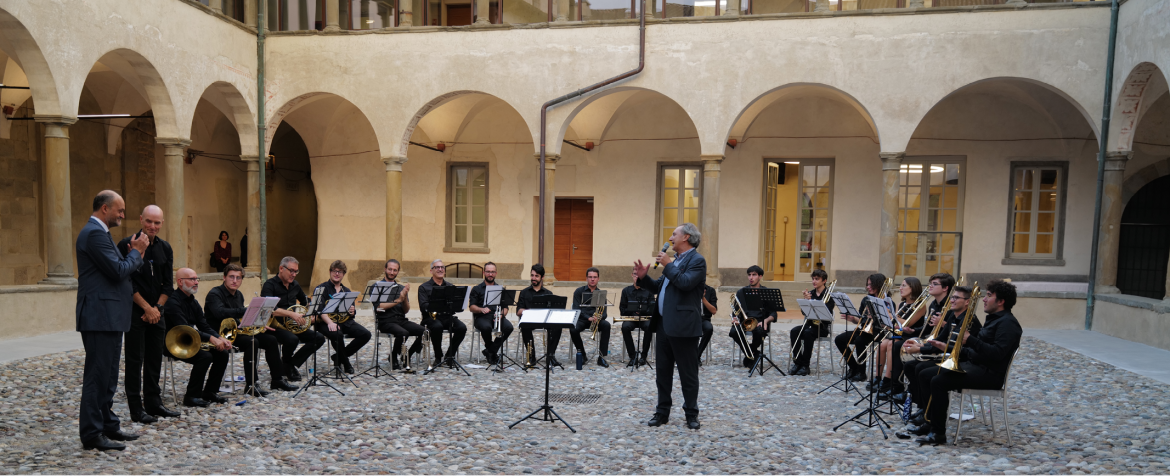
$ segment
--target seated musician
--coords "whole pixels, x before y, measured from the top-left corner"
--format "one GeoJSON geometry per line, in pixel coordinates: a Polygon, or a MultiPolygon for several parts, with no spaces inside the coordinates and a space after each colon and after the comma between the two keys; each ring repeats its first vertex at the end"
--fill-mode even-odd
{"type": "MultiPolygon", "coordinates": [[[[742,341],[740,335],[745,335],[743,325],[734,317],[729,335],[744,353],[743,366],[749,368],[754,367],[755,361],[761,354],[764,338],[768,335],[770,324],[777,319],[777,312],[755,309],[742,309],[747,318],[754,318],[758,323],[752,332],[751,355],[755,358],[748,358],[746,343],[742,341]]],[[[757,289],[767,289],[759,283],[764,273],[763,269],[756,265],[747,268],[748,285],[737,291],[736,295],[741,305],[746,305],[746,289],[752,288],[757,289]]]]}
{"type": "MultiPolygon", "coordinates": [[[[650,316],[645,316],[645,320],[639,321],[628,321],[622,322],[621,330],[629,360],[627,366],[631,367],[635,365],[646,365],[652,339],[652,329],[650,323],[650,316]],[[633,340],[633,331],[639,328],[643,330],[640,356],[633,340]]],[[[636,271],[632,271],[633,284],[623,289],[620,299],[619,308],[620,316],[634,316],[634,311],[631,301],[652,303],[654,295],[651,291],[638,286],[638,276],[636,271]]],[[[647,311],[653,307],[646,307],[647,311]]]]}
{"type": "Polygon", "coordinates": [[[602,367],[610,367],[604,358],[608,353],[611,325],[606,319],[608,315],[606,306],[600,308],[600,318],[594,317],[598,309],[590,305],[586,302],[592,294],[598,291],[599,269],[591,267],[586,270],[586,285],[578,288],[574,291],[572,302],[572,309],[581,309],[581,314],[574,328],[570,329],[570,337],[577,351],[579,363],[587,360],[583,342],[581,336],[581,332],[590,328],[596,320],[599,343],[599,352],[597,364],[602,367]]]}
{"type": "Polygon", "coordinates": [[[217,331],[209,326],[204,316],[201,306],[195,298],[199,284],[199,279],[195,271],[189,268],[181,268],[176,273],[176,288],[171,294],[163,308],[163,314],[168,334],[173,327],[181,325],[192,327],[198,332],[201,341],[210,343],[215,347],[210,351],[201,350],[191,357],[182,361],[193,365],[183,400],[184,405],[190,407],[207,407],[211,403],[226,403],[227,400],[217,395],[229,360],[232,343],[218,335],[217,331]]]}
{"type": "Polygon", "coordinates": [[[717,304],[717,293],[715,289],[708,285],[704,284],[705,290],[702,302],[703,307],[702,316],[703,335],[701,338],[698,349],[698,354],[700,358],[699,365],[703,365],[702,355],[708,346],[713,333],[712,316],[718,311],[717,304]]]}
{"type": "MultiPolygon", "coordinates": [[[[255,358],[259,348],[263,350],[272,376],[271,388],[275,390],[294,391],[298,389],[287,381],[280,355],[279,345],[274,335],[268,332],[261,332],[253,336],[237,334],[234,343],[243,356],[246,387],[244,394],[262,397],[268,394],[256,384],[257,368],[255,358]]],[[[241,320],[246,311],[243,294],[239,289],[243,281],[244,271],[238,264],[230,263],[225,266],[224,275],[224,283],[211,289],[205,299],[205,317],[212,329],[220,329],[223,319],[234,319],[238,328],[241,324],[241,320]]],[[[275,329],[266,328],[269,332],[275,329]]]]}
{"type": "MultiPolygon", "coordinates": [[[[520,292],[517,298],[517,316],[521,317],[526,309],[533,308],[534,304],[533,299],[539,296],[554,295],[552,291],[543,286],[543,281],[546,270],[541,264],[537,263],[530,268],[530,281],[531,285],[520,292]]],[[[562,330],[558,327],[546,329],[546,352],[548,365],[557,366],[562,366],[555,357],[555,353],[562,335],[562,330]]],[[[534,343],[533,330],[522,328],[521,332],[526,356],[526,366],[533,369],[536,365],[537,357],[534,343]]]]}
{"type": "Polygon", "coordinates": [[[904,364],[901,359],[901,350],[906,340],[912,337],[925,337],[924,328],[931,327],[937,320],[932,317],[944,314],[942,308],[956,283],[955,278],[948,273],[938,273],[928,278],[928,286],[924,291],[930,295],[928,308],[917,315],[910,316],[904,325],[908,330],[903,332],[903,338],[894,341],[890,351],[891,357],[890,374],[892,381],[891,388],[886,392],[879,393],[879,398],[891,397],[895,402],[902,403],[907,396],[901,379],[910,377],[904,372],[904,364]]]}
{"type": "MultiPolygon", "coordinates": [[[[858,325],[853,330],[841,333],[833,339],[843,358],[847,359],[848,370],[847,377],[853,381],[859,382],[866,380],[866,364],[857,360],[857,355],[873,342],[875,336],[862,330],[870,318],[862,319],[842,313],[842,318],[849,322],[858,325]]],[[[877,297],[886,279],[885,275],[878,272],[867,277],[866,288],[867,295],[877,297]]]]}
{"type": "Polygon", "coordinates": [[[923,290],[920,281],[914,277],[908,277],[903,280],[898,289],[900,300],[894,316],[897,320],[896,330],[902,333],[891,332],[880,344],[878,356],[880,378],[877,383],[878,387],[879,398],[885,399],[904,390],[899,376],[892,378],[893,360],[900,360],[900,349],[905,339],[914,335],[922,326],[920,318],[911,315],[913,304],[917,301],[923,290]]]}
{"type": "Polygon", "coordinates": [[[445,267],[442,260],[436,259],[431,265],[432,278],[419,286],[418,295],[419,305],[423,316],[420,324],[429,329],[430,339],[434,352],[434,359],[439,363],[435,365],[447,365],[453,367],[459,347],[466,335],[467,327],[452,313],[435,313],[430,310],[430,294],[434,288],[455,286],[452,283],[445,281],[445,267]],[[451,333],[448,351],[445,355],[443,352],[442,345],[442,333],[445,329],[451,333]]]}
{"type": "MultiPolygon", "coordinates": [[[[334,365],[342,367],[346,374],[355,374],[349,358],[354,355],[371,339],[372,335],[365,327],[356,322],[356,309],[352,304],[346,311],[350,317],[339,324],[332,319],[329,314],[322,313],[315,321],[314,329],[328,339],[336,353],[330,357],[334,365]],[[348,337],[352,340],[347,346],[343,338],[348,337]]],[[[330,276],[328,281],[320,284],[313,290],[315,295],[317,289],[322,290],[321,298],[327,302],[334,294],[352,292],[349,288],[342,284],[342,280],[347,272],[347,265],[342,260],[335,260],[330,266],[329,270],[330,276]]]]}
{"type": "MultiPolygon", "coordinates": [[[[278,318],[289,317],[303,326],[308,325],[311,318],[288,309],[296,304],[307,305],[308,301],[300,285],[295,279],[299,271],[299,262],[294,257],[286,256],[280,262],[278,274],[265,282],[262,286],[260,296],[265,297],[276,297],[281,298],[272,314],[278,318]]],[[[273,334],[282,347],[282,363],[289,381],[296,382],[302,379],[298,370],[326,341],[325,337],[311,329],[307,329],[298,335],[286,329],[276,328],[273,334]],[[299,343],[304,343],[300,350],[296,350],[299,343]]]]}
{"type": "MultiPolygon", "coordinates": [[[[911,401],[918,405],[919,411],[911,415],[911,421],[920,425],[924,420],[924,413],[927,397],[921,394],[916,394],[916,380],[923,369],[934,368],[942,357],[943,351],[929,345],[918,345],[913,342],[902,345],[907,353],[929,356],[926,360],[916,360],[904,364],[904,372],[907,378],[911,401]]],[[[953,329],[960,324],[970,303],[971,289],[967,287],[957,286],[954,290],[950,304],[950,308],[945,314],[932,316],[928,323],[931,327],[922,339],[926,339],[937,323],[939,331],[935,338],[947,344],[947,353],[953,345],[953,340],[947,338],[952,335],[953,329]]],[[[977,333],[981,326],[975,315],[970,330],[977,333]]]]}
{"type": "MultiPolygon", "coordinates": [[[[484,281],[472,288],[469,299],[469,310],[473,315],[473,325],[480,332],[484,342],[483,354],[491,365],[497,364],[500,351],[513,331],[513,326],[506,318],[509,307],[496,305],[487,305],[487,300],[492,297],[487,295],[487,286],[494,286],[497,273],[497,267],[492,261],[482,265],[484,281]],[[497,309],[500,315],[500,336],[493,338],[497,309]]],[[[497,303],[503,296],[495,296],[497,303]]]]}
{"type": "MultiPolygon", "coordinates": [[[[925,398],[925,414],[922,423],[909,426],[906,432],[899,432],[899,438],[908,438],[910,434],[921,436],[916,441],[922,444],[940,445],[946,442],[946,429],[949,407],[949,392],[961,389],[1001,389],[1013,357],[1020,344],[1023,330],[1011,310],[1016,302],[1016,289],[1013,284],[999,280],[989,282],[982,299],[987,323],[978,330],[974,329],[976,321],[971,321],[972,328],[962,334],[962,346],[959,356],[960,373],[928,365],[919,371],[911,386],[917,402],[920,396],[925,398]]],[[[946,347],[946,343],[939,341],[929,341],[930,346],[940,351],[946,347]]]]}
{"type": "MultiPolygon", "coordinates": [[[[380,303],[375,311],[376,324],[381,332],[394,336],[393,348],[388,359],[391,363],[393,371],[409,367],[408,363],[411,355],[420,353],[422,349],[422,335],[425,329],[422,325],[411,322],[405,315],[410,309],[410,302],[409,298],[410,284],[405,282],[397,291],[398,295],[393,301],[380,303]],[[413,344],[409,347],[405,362],[400,363],[399,359],[404,341],[409,336],[415,336],[413,344]]],[[[395,259],[388,259],[384,267],[384,278],[380,283],[397,283],[397,277],[400,272],[401,264],[395,259]]]]}
{"type": "MultiPolygon", "coordinates": [[[[814,348],[815,340],[820,337],[828,337],[831,332],[831,322],[822,323],[818,320],[813,320],[794,327],[790,331],[790,343],[792,351],[791,357],[792,365],[789,371],[789,375],[809,375],[811,359],[814,348]]],[[[805,300],[825,300],[827,273],[822,269],[812,270],[811,279],[814,289],[802,292],[805,300]]],[[[831,313],[836,305],[831,298],[824,302],[831,313]]]]}

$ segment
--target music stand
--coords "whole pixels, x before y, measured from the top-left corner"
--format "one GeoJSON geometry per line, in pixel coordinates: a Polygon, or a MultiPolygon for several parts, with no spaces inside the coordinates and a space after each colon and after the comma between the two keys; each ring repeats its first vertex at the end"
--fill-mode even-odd
{"type": "MultiPolygon", "coordinates": [[[[836,307],[842,314],[854,317],[860,320],[862,316],[855,307],[848,295],[842,292],[834,292],[831,295],[836,307]]],[[[848,366],[842,363],[842,377],[837,381],[821,390],[818,395],[832,388],[840,390],[847,394],[851,391],[856,392],[861,397],[861,393],[849,378],[848,366]],[[837,386],[842,384],[842,388],[837,386]]],[[[846,321],[846,330],[848,330],[848,321],[846,321]]],[[[852,351],[846,348],[847,353],[852,351]]]]}
{"type": "MultiPolygon", "coordinates": [[[[274,297],[254,297],[250,302],[244,314],[240,320],[239,328],[266,326],[273,310],[281,299],[274,297]]],[[[253,382],[253,389],[257,389],[255,378],[258,377],[258,343],[254,335],[252,335],[252,347],[251,349],[254,381],[253,382]]],[[[256,398],[264,398],[262,395],[256,394],[256,398]]]]}
{"type": "MultiPolygon", "coordinates": [[[[462,312],[466,306],[469,294],[467,286],[442,286],[432,288],[429,296],[428,311],[434,315],[434,319],[438,320],[440,315],[447,314],[453,319],[457,319],[454,314],[462,312]]],[[[457,361],[458,351],[450,358],[436,356],[435,359],[443,359],[438,365],[429,367],[423,374],[426,375],[433,372],[445,362],[449,362],[452,368],[457,368],[470,378],[470,373],[457,361]]],[[[439,339],[443,338],[440,331],[439,339]]]]}
{"type": "MultiPolygon", "coordinates": [[[[780,289],[768,288],[749,288],[744,289],[745,302],[741,302],[745,311],[762,311],[766,316],[774,312],[782,312],[786,311],[780,289]]],[[[775,368],[781,375],[788,376],[785,372],[777,366],[767,354],[761,350],[760,354],[749,371],[749,378],[754,374],[762,375],[770,368],[775,368]]]]}
{"type": "MultiPolygon", "coordinates": [[[[531,301],[532,310],[563,310],[567,308],[568,304],[568,297],[550,294],[546,295],[534,296],[531,301]]],[[[541,350],[545,353],[539,358],[535,360],[538,362],[545,361],[546,367],[549,360],[548,346],[550,343],[546,338],[545,348],[541,350]]],[[[563,364],[557,366],[564,370],[563,364]]],[[[547,337],[548,330],[544,329],[547,337]]],[[[529,312],[526,309],[525,313],[529,312]]]]}
{"type": "MultiPolygon", "coordinates": [[[[652,294],[651,298],[644,300],[636,300],[632,299],[627,301],[627,308],[618,310],[622,315],[622,317],[614,319],[614,322],[643,322],[650,321],[653,315],[654,296],[652,294]],[[624,316],[632,316],[632,318],[628,318],[624,316]]],[[[636,341],[637,347],[636,354],[640,356],[644,350],[642,346],[644,345],[643,336],[644,329],[640,326],[637,327],[638,337],[636,341]]],[[[631,372],[640,368],[640,358],[635,358],[633,367],[631,372]]],[[[654,369],[653,365],[647,362],[647,367],[654,369]]],[[[644,332],[651,332],[649,329],[644,332]]]]}
{"type": "MultiPolygon", "coordinates": [[[[580,314],[580,310],[540,309],[528,309],[524,314],[518,324],[521,329],[536,329],[569,328],[574,327],[580,314]]],[[[509,430],[521,422],[533,417],[543,411],[540,421],[560,421],[575,434],[577,432],[568,423],[555,412],[549,402],[549,397],[551,366],[545,364],[546,370],[544,396],[544,403],[539,408],[508,426],[509,430]]]]}
{"type": "MultiPolygon", "coordinates": [[[[291,398],[295,398],[307,389],[314,386],[326,386],[345,397],[345,393],[340,390],[325,379],[330,378],[336,379],[339,377],[324,377],[318,372],[317,359],[317,352],[313,352],[313,369],[311,369],[311,377],[291,398]]],[[[320,289],[317,289],[306,306],[306,312],[303,316],[310,320],[320,313],[320,309],[324,306],[325,302],[322,298],[322,293],[320,289]]],[[[352,379],[349,383],[353,384],[352,379]]]]}
{"type": "MultiPolygon", "coordinates": [[[[495,311],[497,314],[501,312],[501,308],[506,309],[511,306],[515,305],[516,290],[507,290],[500,287],[494,290],[491,285],[485,290],[484,307],[497,306],[495,311]]],[[[498,360],[495,364],[491,364],[484,370],[491,370],[494,372],[503,372],[507,368],[511,366],[519,367],[524,373],[528,373],[526,369],[512,358],[505,352],[506,348],[506,341],[501,347],[498,360]]],[[[501,315],[500,320],[507,320],[501,315]]]]}
{"type": "MultiPolygon", "coordinates": [[[[875,398],[879,386],[871,386],[867,394],[854,404],[855,406],[867,400],[867,408],[833,428],[834,432],[848,422],[855,422],[868,428],[878,427],[882,434],[884,439],[888,439],[885,429],[891,426],[878,414],[877,406],[882,403],[875,398]],[[863,421],[863,416],[867,418],[863,421]]],[[[863,312],[872,314],[874,319],[882,319],[888,324],[889,317],[886,313],[884,301],[867,296],[862,303],[863,312]]],[[[873,350],[874,345],[880,345],[880,339],[875,339],[867,346],[866,355],[868,365],[871,370],[871,378],[877,375],[876,354],[873,350]]]]}
{"type": "MultiPolygon", "coordinates": [[[[366,287],[364,301],[372,304],[375,314],[380,304],[394,301],[398,298],[403,287],[397,283],[391,282],[376,282],[366,287]]],[[[359,377],[373,372],[372,377],[377,378],[384,375],[392,378],[392,380],[399,380],[391,373],[380,366],[380,339],[375,339],[375,354],[373,366],[358,374],[359,377]]],[[[375,326],[377,326],[376,318],[375,320],[375,326]]]]}

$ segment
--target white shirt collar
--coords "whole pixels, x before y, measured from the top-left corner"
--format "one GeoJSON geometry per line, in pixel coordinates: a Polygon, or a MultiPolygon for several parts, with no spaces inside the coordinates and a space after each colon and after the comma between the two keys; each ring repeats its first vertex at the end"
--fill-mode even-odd
{"type": "Polygon", "coordinates": [[[104,231],[108,233],[110,231],[108,225],[98,218],[91,215],[90,219],[94,221],[100,225],[103,229],[104,231]]]}

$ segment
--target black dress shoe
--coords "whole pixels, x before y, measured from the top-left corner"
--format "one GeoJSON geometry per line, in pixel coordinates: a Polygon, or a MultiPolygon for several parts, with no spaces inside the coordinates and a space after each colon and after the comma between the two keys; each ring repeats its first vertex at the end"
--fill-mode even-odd
{"type": "Polygon", "coordinates": [[[744,357],[742,361],[743,367],[747,368],[751,368],[754,366],[755,360],[753,359],[748,358],[744,357]]]}
{"type": "Polygon", "coordinates": [[[865,380],[865,374],[864,370],[863,370],[853,372],[848,379],[855,382],[860,382],[865,380]]]}
{"type": "Polygon", "coordinates": [[[87,450],[94,449],[102,451],[115,450],[120,451],[125,449],[125,445],[111,440],[102,434],[87,441],[83,441],[83,448],[87,450]]]}
{"type": "Polygon", "coordinates": [[[697,417],[687,417],[686,422],[687,429],[696,430],[701,429],[701,425],[697,417]]]}
{"type": "Polygon", "coordinates": [[[281,378],[272,381],[270,386],[273,390],[290,391],[295,391],[299,388],[289,383],[287,379],[281,378]]]}
{"type": "Polygon", "coordinates": [[[805,366],[799,366],[795,372],[790,372],[794,375],[801,376],[806,376],[810,374],[810,370],[809,367],[805,366]]]}
{"type": "Polygon", "coordinates": [[[144,410],[140,410],[136,412],[131,412],[131,421],[138,423],[149,424],[157,422],[157,418],[151,415],[144,410]]]}
{"type": "Polygon", "coordinates": [[[626,367],[634,367],[637,363],[637,359],[632,357],[628,360],[626,367]]]}
{"type": "MultiPolygon", "coordinates": [[[[643,366],[647,366],[648,364],[647,358],[644,356],[639,359],[638,365],[643,366]]],[[[700,362],[700,367],[701,365],[701,360],[700,362]]]]}
{"type": "Polygon", "coordinates": [[[657,427],[668,423],[669,417],[662,415],[656,413],[647,423],[648,426],[653,427],[657,427]]]}
{"type": "Polygon", "coordinates": [[[146,412],[151,415],[157,417],[161,417],[176,418],[181,416],[181,413],[177,411],[169,409],[162,405],[155,407],[150,407],[146,408],[146,412]]]}
{"type": "Polygon", "coordinates": [[[286,367],[286,372],[288,381],[294,382],[298,382],[302,380],[302,377],[298,370],[296,366],[290,365],[286,367]]]}
{"type": "Polygon", "coordinates": [[[928,434],[932,432],[932,428],[930,424],[926,422],[920,424],[915,424],[911,423],[906,426],[905,430],[906,432],[916,436],[923,436],[928,434]]]}
{"type": "Polygon", "coordinates": [[[944,432],[931,432],[924,436],[918,438],[914,441],[922,445],[944,445],[946,442],[946,438],[944,432]]]}
{"type": "Polygon", "coordinates": [[[794,364],[790,365],[790,368],[789,368],[787,373],[791,375],[795,375],[799,373],[800,366],[794,363],[794,364]]]}
{"type": "Polygon", "coordinates": [[[555,367],[561,367],[563,370],[563,366],[555,357],[555,356],[550,355],[548,358],[549,364],[550,366],[555,367]]]}
{"type": "Polygon", "coordinates": [[[908,395],[905,391],[900,393],[896,393],[891,395],[891,399],[896,403],[900,404],[904,403],[905,399],[908,398],[908,395]]]}
{"type": "Polygon", "coordinates": [[[254,385],[248,385],[244,390],[244,394],[259,397],[268,397],[269,392],[262,390],[258,387],[254,385]]]}
{"type": "Polygon", "coordinates": [[[344,360],[343,359],[342,365],[343,369],[346,374],[355,374],[355,370],[351,363],[348,359],[344,360]]]}
{"type": "Polygon", "coordinates": [[[131,433],[126,433],[121,430],[116,431],[118,432],[107,432],[102,435],[110,440],[119,441],[133,441],[139,439],[139,435],[131,433]]]}
{"type": "Polygon", "coordinates": [[[205,394],[202,399],[210,403],[224,404],[228,401],[217,394],[205,394]]]}
{"type": "Polygon", "coordinates": [[[184,406],[191,407],[207,407],[211,404],[205,400],[201,398],[195,397],[185,397],[183,401],[184,406]]]}
{"type": "Polygon", "coordinates": [[[607,362],[602,356],[598,356],[597,363],[600,366],[604,368],[608,368],[610,366],[607,362]]]}

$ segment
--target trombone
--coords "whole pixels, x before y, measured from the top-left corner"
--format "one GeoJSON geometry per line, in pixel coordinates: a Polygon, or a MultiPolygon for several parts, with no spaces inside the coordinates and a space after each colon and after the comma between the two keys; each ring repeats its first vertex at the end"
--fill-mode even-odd
{"type": "MultiPolygon", "coordinates": [[[[801,352],[803,355],[804,347],[803,339],[800,338],[805,330],[810,320],[806,319],[800,331],[797,335],[798,337],[790,349],[790,357],[791,357],[799,344],[801,352]]],[[[827,304],[831,298],[831,295],[834,291],[837,280],[833,279],[825,289],[824,293],[821,299],[823,303],[827,304]]],[[[807,293],[811,295],[815,288],[807,293]]],[[[820,326],[820,322],[818,320],[816,325],[820,326]]]]}
{"type": "MultiPolygon", "coordinates": [[[[742,343],[741,348],[748,359],[755,360],[754,355],[747,340],[745,329],[748,323],[743,321],[750,318],[746,317],[743,312],[741,303],[739,302],[737,294],[732,294],[731,311],[730,315],[732,319],[732,325],[733,331],[738,331],[739,341],[742,343]],[[743,316],[742,320],[737,316],[743,316]],[[745,322],[742,326],[738,324],[745,322]]],[[[754,329],[754,318],[752,328],[747,330],[750,331],[754,329]]]]}

